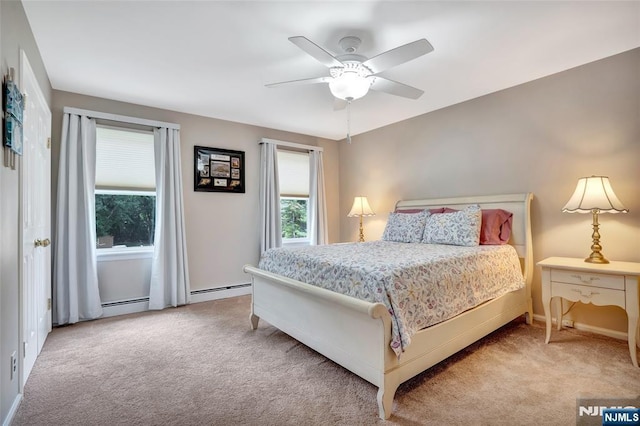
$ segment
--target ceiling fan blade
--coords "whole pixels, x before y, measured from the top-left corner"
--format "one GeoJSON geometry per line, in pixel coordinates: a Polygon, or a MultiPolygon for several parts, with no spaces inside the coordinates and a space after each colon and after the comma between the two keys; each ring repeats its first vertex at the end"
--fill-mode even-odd
{"type": "Polygon", "coordinates": [[[293,43],[301,49],[327,67],[343,67],[344,65],[328,52],[305,37],[301,36],[294,36],[287,39],[293,43]]]}
{"type": "Polygon", "coordinates": [[[339,111],[345,109],[348,103],[347,101],[339,98],[335,98],[334,96],[333,110],[335,111],[339,111]]]}
{"type": "Polygon", "coordinates": [[[387,51],[367,60],[363,64],[372,71],[373,75],[379,73],[393,67],[409,61],[426,54],[434,50],[433,46],[425,39],[421,39],[387,51]]]}
{"type": "Polygon", "coordinates": [[[318,77],[312,78],[295,80],[266,84],[265,86],[270,88],[284,86],[290,86],[310,84],[329,83],[332,79],[332,77],[318,77]]]}
{"type": "Polygon", "coordinates": [[[424,91],[411,86],[406,85],[395,81],[376,76],[375,79],[370,88],[372,90],[383,92],[402,97],[413,99],[418,99],[424,92],[424,91]]]}

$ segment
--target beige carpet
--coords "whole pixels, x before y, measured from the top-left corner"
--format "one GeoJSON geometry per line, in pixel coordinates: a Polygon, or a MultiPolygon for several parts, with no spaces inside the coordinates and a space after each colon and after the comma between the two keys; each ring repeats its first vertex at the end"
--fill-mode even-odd
{"type": "MultiPolygon", "coordinates": [[[[53,329],[26,385],[24,398],[13,425],[234,425],[359,425],[384,424],[377,417],[376,388],[262,321],[257,332],[249,329],[249,297],[244,297],[196,304],[176,309],[110,318],[53,329]]],[[[626,342],[570,330],[554,331],[551,344],[544,345],[544,327],[538,323],[529,327],[521,320],[517,320],[399,387],[389,425],[575,425],[576,397],[632,398],[640,394],[640,370],[631,365],[626,342]]]]}

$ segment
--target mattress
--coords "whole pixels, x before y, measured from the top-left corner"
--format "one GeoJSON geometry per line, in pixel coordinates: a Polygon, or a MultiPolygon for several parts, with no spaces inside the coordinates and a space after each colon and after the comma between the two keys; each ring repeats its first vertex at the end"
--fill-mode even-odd
{"type": "Polygon", "coordinates": [[[270,248],[263,255],[259,264],[260,269],[370,302],[384,304],[392,316],[392,334],[391,347],[398,356],[408,347],[414,334],[420,330],[451,318],[482,303],[525,286],[518,256],[514,248],[508,245],[467,247],[433,244],[374,241],[361,243],[349,243],[315,246],[270,248]]]}

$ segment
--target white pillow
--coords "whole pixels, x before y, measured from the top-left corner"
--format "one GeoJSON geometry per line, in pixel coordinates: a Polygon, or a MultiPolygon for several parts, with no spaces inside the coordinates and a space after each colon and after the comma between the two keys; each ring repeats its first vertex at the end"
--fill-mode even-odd
{"type": "Polygon", "coordinates": [[[425,227],[426,221],[430,214],[427,210],[420,213],[390,213],[388,219],[382,238],[382,240],[388,241],[412,243],[421,242],[425,227]]]}
{"type": "Polygon", "coordinates": [[[460,211],[450,213],[432,214],[427,219],[422,240],[423,243],[456,245],[463,246],[477,246],[479,243],[482,215],[481,210],[479,205],[472,205],[460,211]]]}

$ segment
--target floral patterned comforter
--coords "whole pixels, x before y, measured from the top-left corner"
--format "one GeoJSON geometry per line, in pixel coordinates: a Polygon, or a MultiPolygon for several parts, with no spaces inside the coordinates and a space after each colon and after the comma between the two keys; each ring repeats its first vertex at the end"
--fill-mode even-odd
{"type": "Polygon", "coordinates": [[[264,270],[370,302],[378,302],[385,305],[392,317],[392,349],[399,356],[411,342],[412,336],[419,330],[446,320],[482,303],[525,286],[517,253],[510,245],[465,247],[446,245],[381,241],[318,246],[285,247],[266,250],[258,266],[264,270]]]}

